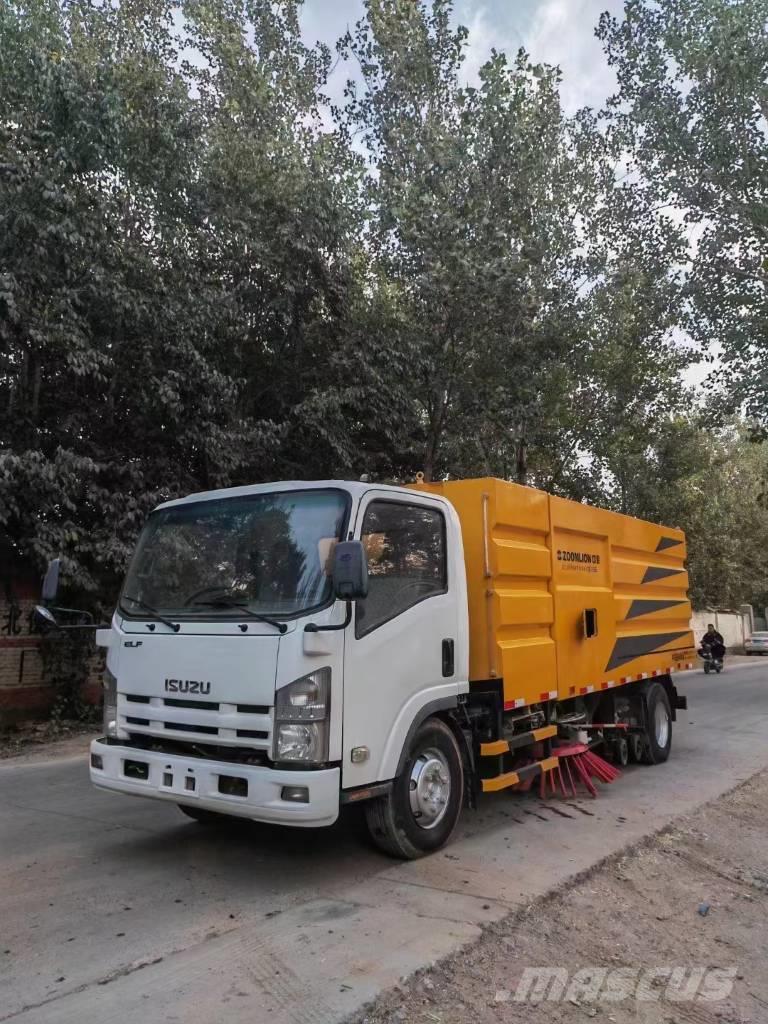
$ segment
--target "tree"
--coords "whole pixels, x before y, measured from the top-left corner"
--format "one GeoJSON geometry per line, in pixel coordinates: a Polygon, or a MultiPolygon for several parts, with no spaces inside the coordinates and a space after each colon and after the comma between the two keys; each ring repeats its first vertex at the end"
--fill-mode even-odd
{"type": "Polygon", "coordinates": [[[691,583],[690,595],[695,607],[735,607],[743,603],[759,604],[768,590],[768,574],[764,554],[765,538],[768,527],[768,444],[751,440],[745,426],[737,421],[716,433],[688,420],[678,419],[671,421],[655,438],[637,490],[636,514],[682,526],[688,538],[688,560],[691,583]]]}
{"type": "MultiPolygon", "coordinates": [[[[344,206],[345,173],[355,163],[341,159],[335,137],[318,129],[318,93],[329,55],[301,44],[296,2],[233,4],[193,0],[183,6],[187,37],[175,27],[175,3],[127,0],[116,6],[92,1],[61,5],[57,0],[16,0],[0,9],[0,523],[16,548],[37,563],[61,553],[69,582],[92,592],[115,584],[145,513],[164,498],[214,486],[280,476],[287,466],[304,475],[316,469],[303,449],[313,421],[301,411],[315,387],[321,392],[349,282],[348,242],[352,207],[344,206]],[[190,41],[204,59],[199,67],[181,59],[190,41]]],[[[311,437],[319,465],[336,460],[333,438],[311,437]]]]}
{"type": "Polygon", "coordinates": [[[716,341],[721,346],[724,369],[716,376],[725,383],[733,407],[745,404],[751,413],[768,422],[768,169],[768,11],[764,0],[627,0],[623,20],[603,14],[598,31],[610,63],[618,74],[619,90],[608,106],[613,127],[632,153],[633,167],[654,189],[658,203],[675,208],[692,235],[692,264],[687,292],[689,303],[686,325],[692,336],[706,349],[716,341]]]}
{"type": "Polygon", "coordinates": [[[358,62],[362,84],[350,81],[345,116],[348,129],[367,147],[373,168],[367,182],[368,230],[366,241],[373,267],[372,287],[382,287],[387,314],[379,328],[389,338],[390,365],[408,399],[409,414],[402,423],[399,464],[424,470],[428,478],[443,471],[462,472],[479,465],[500,472],[499,447],[517,452],[511,466],[505,455],[506,470],[523,478],[528,474],[524,453],[528,432],[541,402],[548,372],[568,345],[562,322],[570,315],[579,268],[574,213],[590,182],[574,155],[577,126],[567,123],[559,107],[556,70],[532,65],[522,53],[511,66],[502,54],[494,54],[481,72],[478,89],[460,85],[466,30],[452,28],[450,3],[438,0],[430,6],[401,0],[369,0],[365,19],[342,41],[341,54],[358,62]]]}
{"type": "Polygon", "coordinates": [[[559,105],[559,71],[528,58],[491,52],[474,87],[462,83],[467,31],[455,28],[450,1],[369,0],[363,20],[340,42],[340,54],[359,70],[341,106],[329,113],[324,91],[332,60],[328,49],[301,40],[298,0],[122,0],[118,5],[92,0],[13,0],[0,7],[0,525],[12,550],[36,564],[61,554],[69,584],[109,599],[149,508],[180,493],[271,479],[371,475],[377,479],[494,474],[639,514],[665,516],[655,481],[666,442],[688,399],[678,380],[687,355],[674,336],[685,294],[703,304],[680,270],[686,256],[681,226],[665,212],[658,178],[623,172],[626,145],[639,139],[637,120],[617,101],[609,129],[589,110],[567,118],[559,105]]]}
{"type": "Polygon", "coordinates": [[[559,107],[559,70],[533,63],[522,51],[513,62],[495,52],[481,69],[478,88],[461,85],[466,30],[452,28],[451,4],[443,0],[427,5],[395,0],[369,0],[365,18],[342,42],[341,55],[358,62],[361,82],[350,81],[344,116],[349,132],[365,145],[373,166],[367,182],[368,233],[365,240],[375,272],[370,290],[383,289],[387,313],[377,332],[409,411],[403,418],[397,465],[433,475],[490,473],[569,488],[579,475],[578,497],[585,493],[576,455],[589,449],[606,357],[617,350],[617,320],[643,351],[641,388],[632,399],[658,407],[657,393],[669,396],[669,368],[684,363],[670,341],[673,311],[681,286],[675,268],[682,251],[678,228],[652,208],[652,195],[634,183],[616,181],[617,148],[588,110],[568,119],[559,107]]]}

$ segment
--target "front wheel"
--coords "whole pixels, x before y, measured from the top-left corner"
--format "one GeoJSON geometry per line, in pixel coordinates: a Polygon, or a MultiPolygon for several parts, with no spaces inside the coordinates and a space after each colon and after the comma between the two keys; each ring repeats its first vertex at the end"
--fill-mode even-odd
{"type": "Polygon", "coordinates": [[[710,674],[712,665],[709,663],[711,662],[705,661],[703,666],[705,675],[706,674],[710,674]]]}
{"type": "Polygon", "coordinates": [[[664,762],[668,759],[671,748],[672,738],[672,717],[670,701],[666,689],[661,683],[655,682],[647,690],[645,696],[647,719],[647,730],[643,753],[643,761],[647,764],[659,764],[664,762]]]}
{"type": "Polygon", "coordinates": [[[387,795],[368,802],[365,806],[368,829],[375,844],[389,855],[404,859],[415,859],[439,849],[449,840],[457,824],[463,803],[464,777],[462,757],[456,738],[446,723],[436,718],[428,718],[417,730],[410,743],[404,769],[394,781],[387,795]]]}

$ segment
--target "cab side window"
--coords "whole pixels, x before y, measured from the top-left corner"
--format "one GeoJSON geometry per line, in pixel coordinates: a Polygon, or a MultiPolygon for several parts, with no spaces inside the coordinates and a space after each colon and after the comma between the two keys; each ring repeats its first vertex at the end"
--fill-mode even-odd
{"type": "Polygon", "coordinates": [[[369,590],[366,600],[357,602],[355,632],[359,638],[418,603],[447,589],[445,522],[443,514],[435,509],[405,502],[381,500],[372,502],[365,512],[361,538],[368,558],[369,590]]]}

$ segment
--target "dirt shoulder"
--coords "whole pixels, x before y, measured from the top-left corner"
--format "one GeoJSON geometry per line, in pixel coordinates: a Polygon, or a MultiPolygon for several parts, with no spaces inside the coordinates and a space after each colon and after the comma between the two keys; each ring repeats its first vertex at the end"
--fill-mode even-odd
{"type": "Polygon", "coordinates": [[[0,760],[13,759],[23,761],[74,756],[81,752],[85,754],[92,739],[99,735],[98,725],[93,722],[76,722],[65,721],[56,723],[49,722],[29,725],[7,732],[0,732],[0,760]]]}
{"type": "Polygon", "coordinates": [[[764,1024],[768,1019],[768,773],[761,774],[618,858],[613,858],[579,880],[490,927],[479,942],[409,980],[353,1018],[355,1024],[495,1024],[513,1022],[532,1024],[574,1024],[590,1019],[618,1024],[764,1024]],[[559,968],[559,972],[539,981],[539,994],[526,968],[559,968]]]}

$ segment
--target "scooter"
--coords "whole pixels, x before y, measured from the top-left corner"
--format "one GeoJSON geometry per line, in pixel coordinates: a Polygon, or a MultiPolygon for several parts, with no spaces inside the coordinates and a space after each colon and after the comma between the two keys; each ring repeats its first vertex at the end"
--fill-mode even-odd
{"type": "Polygon", "coordinates": [[[715,645],[706,642],[702,642],[701,647],[698,652],[703,662],[703,666],[705,674],[709,674],[713,671],[718,674],[722,671],[724,660],[724,653],[720,653],[719,649],[715,654],[716,649],[723,647],[719,644],[715,645]]]}

